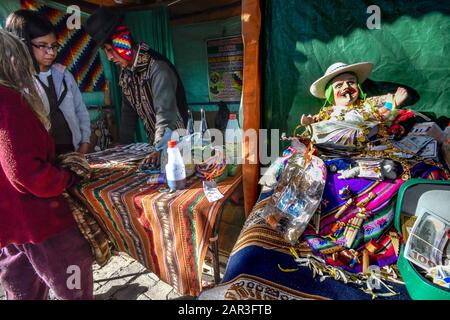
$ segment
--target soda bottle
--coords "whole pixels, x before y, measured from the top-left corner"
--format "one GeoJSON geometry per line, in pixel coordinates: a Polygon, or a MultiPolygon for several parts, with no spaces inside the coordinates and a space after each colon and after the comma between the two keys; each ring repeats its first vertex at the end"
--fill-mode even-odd
{"type": "Polygon", "coordinates": [[[442,144],[442,155],[444,160],[449,168],[450,168],[450,123],[449,123],[444,132],[444,141],[442,144]]]}

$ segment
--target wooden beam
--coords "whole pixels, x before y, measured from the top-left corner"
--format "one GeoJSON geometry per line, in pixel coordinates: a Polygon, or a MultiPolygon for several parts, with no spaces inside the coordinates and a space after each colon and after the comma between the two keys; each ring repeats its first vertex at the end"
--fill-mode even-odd
{"type": "Polygon", "coordinates": [[[241,1],[237,1],[229,5],[209,9],[184,15],[174,16],[171,17],[170,22],[171,25],[177,25],[198,23],[205,22],[213,21],[222,20],[232,17],[239,16],[241,15],[241,1]]]}
{"type": "Polygon", "coordinates": [[[80,0],[58,0],[57,3],[61,4],[68,7],[68,6],[75,5],[79,6],[82,12],[88,13],[90,14],[94,12],[99,6],[95,4],[90,3],[86,1],[80,0]]]}
{"type": "MultiPolygon", "coordinates": [[[[260,58],[259,43],[261,28],[261,13],[260,0],[242,0],[242,13],[241,17],[242,25],[242,32],[244,47],[243,95],[242,96],[243,130],[255,130],[259,132],[260,126],[261,104],[261,81],[262,75],[260,58]]],[[[243,183],[245,210],[246,216],[248,216],[257,200],[258,194],[258,182],[260,174],[259,170],[258,147],[259,142],[255,145],[246,139],[243,143],[243,154],[245,162],[243,165],[243,183]]]]}
{"type": "Polygon", "coordinates": [[[95,0],[85,0],[83,1],[89,2],[93,4],[95,4],[99,6],[116,6],[125,5],[129,4],[136,3],[136,0],[95,0]]]}

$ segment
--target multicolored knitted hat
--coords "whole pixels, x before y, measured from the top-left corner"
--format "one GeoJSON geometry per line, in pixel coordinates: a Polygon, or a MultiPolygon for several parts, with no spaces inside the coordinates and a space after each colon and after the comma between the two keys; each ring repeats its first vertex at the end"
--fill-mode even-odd
{"type": "Polygon", "coordinates": [[[133,56],[132,47],[132,43],[131,32],[127,28],[127,27],[122,25],[118,27],[114,33],[111,38],[112,44],[114,51],[118,53],[121,57],[128,61],[131,61],[133,56]]]}

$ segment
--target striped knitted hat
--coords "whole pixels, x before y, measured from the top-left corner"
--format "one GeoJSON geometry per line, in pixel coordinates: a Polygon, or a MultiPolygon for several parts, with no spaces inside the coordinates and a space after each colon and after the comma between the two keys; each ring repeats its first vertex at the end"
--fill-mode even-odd
{"type": "Polygon", "coordinates": [[[132,41],[131,32],[127,28],[127,27],[122,25],[118,27],[114,33],[111,38],[112,44],[114,51],[118,53],[121,57],[128,61],[131,61],[133,56],[132,51],[132,41]]]}

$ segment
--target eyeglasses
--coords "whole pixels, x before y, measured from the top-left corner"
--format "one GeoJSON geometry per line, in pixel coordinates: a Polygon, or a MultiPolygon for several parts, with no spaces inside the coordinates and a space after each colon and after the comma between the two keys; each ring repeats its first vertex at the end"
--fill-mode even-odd
{"type": "Polygon", "coordinates": [[[50,50],[53,54],[53,52],[58,52],[61,46],[60,44],[55,44],[50,46],[44,45],[39,45],[32,43],[32,47],[33,46],[37,48],[42,51],[49,52],[50,50]]]}

